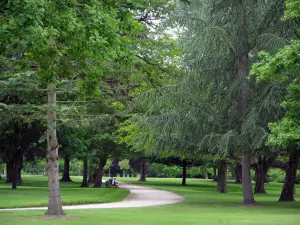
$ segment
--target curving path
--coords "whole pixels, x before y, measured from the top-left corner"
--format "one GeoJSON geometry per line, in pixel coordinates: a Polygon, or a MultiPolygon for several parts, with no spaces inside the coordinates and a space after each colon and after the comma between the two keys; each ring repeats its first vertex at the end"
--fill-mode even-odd
{"type": "MultiPolygon", "coordinates": [[[[75,205],[63,206],[63,209],[67,210],[80,209],[92,209],[113,208],[123,208],[140,207],[144,207],[164,205],[172,204],[180,202],[186,200],[183,196],[170,192],[166,191],[153,189],[148,187],[137,185],[122,183],[119,184],[120,188],[128,189],[130,192],[129,196],[125,199],[119,202],[93,204],[75,205]]],[[[18,208],[0,209],[0,211],[5,211],[28,210],[47,210],[47,207],[34,207],[30,208],[18,208]]]]}

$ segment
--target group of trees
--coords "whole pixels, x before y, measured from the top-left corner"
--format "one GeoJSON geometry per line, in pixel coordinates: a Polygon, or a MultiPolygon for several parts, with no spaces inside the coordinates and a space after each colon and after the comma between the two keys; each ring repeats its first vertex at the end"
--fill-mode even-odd
{"type": "Polygon", "coordinates": [[[240,1],[219,0],[221,1],[193,1],[178,4],[169,22],[180,28],[178,40],[183,52],[181,64],[187,72],[167,86],[149,91],[136,99],[135,104],[138,111],[122,126],[121,133],[124,141],[134,149],[143,151],[146,155],[155,155],[161,157],[179,157],[183,159],[198,159],[205,155],[214,157],[219,163],[218,185],[220,192],[226,192],[226,173],[228,161],[236,161],[237,182],[242,182],[244,203],[248,204],[255,203],[251,182],[250,169],[253,165],[256,173],[255,193],[265,193],[264,185],[268,169],[280,159],[285,161],[286,176],[284,185],[279,201],[293,201],[295,180],[299,157],[299,71],[299,1],[255,1],[250,0],[240,1]]]}
{"type": "MultiPolygon", "coordinates": [[[[83,161],[83,187],[88,187],[92,181],[95,187],[101,187],[103,172],[111,160],[131,159],[140,162],[141,182],[146,180],[147,160],[180,166],[182,170],[182,185],[186,184],[187,169],[192,165],[202,166],[207,175],[207,168],[213,168],[213,178],[218,181],[219,192],[226,192],[227,168],[229,162],[235,165],[236,183],[242,183],[244,203],[248,204],[255,203],[251,182],[250,167],[255,168],[255,193],[265,193],[264,185],[269,167],[287,160],[286,177],[280,201],[294,201],[294,188],[299,157],[299,74],[299,0],[245,0],[241,1],[221,0],[216,1],[120,0],[74,0],[16,1],[4,0],[0,4],[0,160],[6,164],[7,182],[12,182],[12,187],[22,184],[21,173],[23,161],[30,162],[46,158],[46,173],[48,177],[49,199],[47,215],[64,215],[61,204],[59,186],[59,156],[64,159],[64,172],[61,181],[70,183],[69,164],[72,158],[83,161]]],[[[129,161],[124,160],[119,164],[124,170],[128,170],[129,161]]]]}
{"type": "Polygon", "coordinates": [[[21,172],[23,161],[37,160],[46,157],[46,171],[48,178],[49,198],[47,215],[64,215],[61,204],[58,171],[58,156],[64,158],[65,170],[62,181],[71,181],[68,173],[70,158],[82,159],[84,170],[82,187],[88,187],[88,181],[93,182],[95,187],[101,187],[103,169],[109,159],[123,159],[127,153],[124,145],[118,143],[115,133],[119,125],[127,115],[126,107],[133,98],[150,87],[160,85],[176,68],[168,59],[179,54],[175,42],[158,29],[155,20],[163,21],[174,4],[168,1],[108,0],[76,0],[72,1],[51,0],[41,1],[29,0],[14,1],[6,0],[0,2],[0,70],[1,74],[0,111],[1,121],[0,125],[1,139],[0,158],[6,163],[7,182],[13,182],[13,188],[22,183],[21,172]]]}

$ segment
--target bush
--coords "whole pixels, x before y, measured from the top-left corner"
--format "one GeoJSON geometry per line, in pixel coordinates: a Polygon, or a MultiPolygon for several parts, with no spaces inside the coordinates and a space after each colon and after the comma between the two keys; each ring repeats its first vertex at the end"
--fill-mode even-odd
{"type": "Polygon", "coordinates": [[[177,166],[165,166],[164,170],[163,168],[163,173],[166,177],[170,178],[174,178],[178,177],[182,174],[182,170],[181,167],[177,166]]]}
{"type": "Polygon", "coordinates": [[[281,169],[277,168],[270,168],[268,172],[269,181],[272,182],[283,183],[285,178],[285,171],[281,169]]]}
{"type": "Polygon", "coordinates": [[[203,169],[200,167],[190,167],[187,172],[187,174],[189,174],[192,179],[194,177],[199,178],[204,178],[205,176],[203,169]]]}
{"type": "Polygon", "coordinates": [[[166,166],[167,165],[156,163],[152,163],[149,168],[148,171],[148,177],[164,177],[164,169],[166,166]]]}
{"type": "Polygon", "coordinates": [[[147,175],[148,173],[148,177],[164,177],[173,178],[180,177],[182,173],[182,168],[179,166],[168,166],[163,164],[157,163],[153,163],[150,165],[147,175]]]}

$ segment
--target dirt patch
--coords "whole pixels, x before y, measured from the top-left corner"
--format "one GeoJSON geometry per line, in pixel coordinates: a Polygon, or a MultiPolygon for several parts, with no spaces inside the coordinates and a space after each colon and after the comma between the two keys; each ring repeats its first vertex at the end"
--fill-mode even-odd
{"type": "Polygon", "coordinates": [[[33,218],[49,219],[78,219],[81,217],[76,216],[64,215],[60,216],[48,215],[45,215],[41,216],[34,216],[33,218]]]}

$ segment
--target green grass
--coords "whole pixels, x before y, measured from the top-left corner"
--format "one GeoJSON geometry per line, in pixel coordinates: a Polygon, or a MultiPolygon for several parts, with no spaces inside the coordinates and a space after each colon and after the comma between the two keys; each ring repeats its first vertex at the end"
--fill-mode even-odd
{"type": "MultiPolygon", "coordinates": [[[[3,179],[0,182],[0,208],[32,207],[41,206],[47,206],[48,196],[47,181],[47,177],[37,176],[27,176],[23,177],[24,183],[22,186],[19,186],[14,190],[11,189],[11,184],[6,184],[3,179]]],[[[95,188],[79,188],[81,182],[79,178],[71,177],[74,182],[70,183],[60,183],[61,191],[61,195],[62,201],[64,205],[82,204],[89,203],[98,203],[119,201],[125,198],[130,192],[127,190],[112,188],[103,188],[99,189],[95,188]]]]}
{"type": "MultiPolygon", "coordinates": [[[[187,181],[189,186],[184,187],[180,186],[180,179],[164,179],[151,179],[145,184],[155,188],[173,191],[186,196],[186,201],[177,204],[164,206],[141,208],[115,209],[72,210],[66,212],[71,216],[76,216],[79,218],[67,219],[44,219],[37,217],[44,213],[44,211],[32,211],[4,212],[0,212],[0,220],[1,225],[15,225],[19,224],[26,225],[37,225],[41,224],[50,225],[79,225],[83,224],[96,225],[181,225],[217,225],[222,224],[226,225],[230,224],[237,225],[263,225],[267,224],[278,225],[298,225],[300,220],[300,203],[279,203],[277,202],[282,186],[281,184],[267,184],[267,189],[268,195],[256,195],[255,198],[261,204],[253,206],[244,206],[240,204],[242,200],[241,190],[241,185],[231,184],[228,185],[229,194],[221,194],[216,192],[216,187],[215,182],[195,179],[187,181]]],[[[300,187],[298,186],[296,192],[296,197],[300,200],[300,187]]],[[[132,182],[136,180],[123,178],[132,182]]]]}

